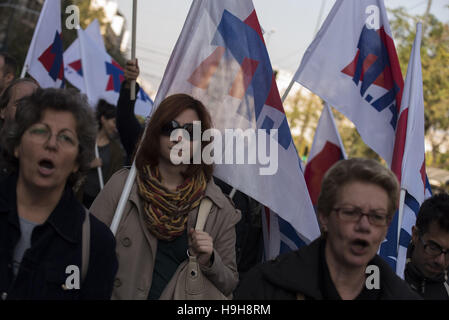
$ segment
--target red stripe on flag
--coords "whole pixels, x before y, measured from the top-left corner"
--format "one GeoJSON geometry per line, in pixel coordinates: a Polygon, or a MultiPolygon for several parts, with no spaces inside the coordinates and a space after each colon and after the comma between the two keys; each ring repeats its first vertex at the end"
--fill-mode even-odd
{"type": "Polygon", "coordinates": [[[307,163],[305,170],[304,175],[311,199],[314,206],[316,206],[318,197],[321,189],[321,184],[324,176],[328,169],[338,161],[342,159],[342,152],[340,148],[336,145],[328,141],[327,141],[323,149],[312,159],[307,163]]]}
{"type": "Polygon", "coordinates": [[[423,182],[424,192],[425,195],[426,181],[426,172],[425,165],[425,161],[424,159],[422,166],[420,170],[422,182],[423,182]]]}
{"type": "Polygon", "coordinates": [[[275,77],[273,74],[271,88],[265,104],[272,107],[276,109],[282,113],[285,113],[283,107],[282,103],[277,86],[275,77]]]}
{"type": "Polygon", "coordinates": [[[259,21],[258,20],[257,15],[255,10],[253,10],[251,14],[245,19],[244,23],[246,24],[255,30],[259,35],[263,43],[265,44],[265,43],[259,21]]]}
{"type": "Polygon", "coordinates": [[[397,178],[399,182],[401,182],[402,168],[402,163],[405,147],[407,131],[408,111],[410,109],[406,108],[401,114],[398,121],[395,136],[395,141],[394,145],[393,156],[391,166],[391,170],[395,173],[397,178]]]}

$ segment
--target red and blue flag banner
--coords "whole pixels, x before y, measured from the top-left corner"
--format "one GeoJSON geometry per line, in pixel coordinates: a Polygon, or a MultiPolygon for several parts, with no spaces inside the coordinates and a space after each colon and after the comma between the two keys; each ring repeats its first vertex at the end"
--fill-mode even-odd
{"type": "Polygon", "coordinates": [[[46,0],[42,8],[33,36],[26,58],[22,74],[22,78],[27,71],[43,88],[47,88],[52,87],[59,88],[64,86],[64,73],[63,48],[61,30],[61,4],[59,0],[46,0]]]}
{"type": "MultiPolygon", "coordinates": [[[[103,99],[116,106],[119,96],[121,85],[124,80],[124,70],[106,51],[83,30],[79,28],[78,35],[80,53],[82,64],[82,76],[84,79],[84,86],[88,99],[92,106],[96,105],[99,99],[103,99]]],[[[147,116],[151,113],[153,106],[153,102],[141,87],[137,96],[135,107],[135,113],[143,116],[147,116]]]]}
{"type": "MultiPolygon", "coordinates": [[[[85,81],[83,75],[80,46],[78,37],[66,50],[64,53],[65,69],[65,78],[69,82],[83,93],[86,94],[85,81]]],[[[95,18],[88,26],[85,31],[97,45],[105,51],[106,51],[102,35],[101,34],[99,21],[95,18]]]]}
{"type": "Polygon", "coordinates": [[[383,0],[337,0],[314,40],[306,51],[295,76],[295,80],[319,96],[350,119],[355,125],[365,143],[369,146],[391,165],[395,148],[395,137],[403,89],[403,80],[383,0]]]}
{"type": "MultiPolygon", "coordinates": [[[[382,157],[389,165],[400,181],[402,177],[402,159],[404,154],[407,119],[400,111],[404,85],[399,63],[383,0],[337,0],[314,40],[307,50],[295,75],[295,80],[322,98],[347,117],[354,123],[364,142],[382,157]]],[[[396,214],[388,231],[386,239],[380,248],[379,253],[395,270],[398,250],[398,215],[396,214]]]]}
{"type": "Polygon", "coordinates": [[[411,240],[411,230],[415,223],[419,208],[424,200],[431,195],[431,191],[428,181],[425,168],[424,115],[424,106],[422,73],[420,49],[421,45],[421,23],[417,24],[415,39],[412,49],[408,65],[401,108],[401,112],[407,119],[407,128],[404,157],[402,163],[402,170],[401,189],[405,194],[402,213],[401,210],[398,221],[400,228],[398,252],[396,270],[397,274],[403,277],[407,248],[411,240]]]}
{"type": "Polygon", "coordinates": [[[308,243],[320,235],[318,224],[300,165],[300,160],[296,151],[277,87],[273,71],[256,13],[252,1],[244,0],[214,1],[210,0],[194,0],[167,67],[155,101],[156,106],[167,96],[177,93],[187,93],[202,101],[212,115],[214,126],[223,133],[228,129],[254,130],[262,135],[245,141],[246,151],[255,150],[263,144],[270,157],[277,153],[276,169],[268,174],[261,174],[260,169],[268,169],[261,163],[228,164],[224,161],[215,165],[215,175],[230,185],[260,202],[275,212],[284,220],[300,235],[303,242],[308,243]],[[273,129],[277,129],[277,135],[272,135],[273,129]],[[274,146],[272,151],[267,145],[274,146]]]}
{"type": "Polygon", "coordinates": [[[346,155],[343,144],[339,135],[331,109],[327,103],[326,103],[324,107],[316,129],[312,146],[309,153],[307,165],[306,164],[304,175],[313,205],[316,207],[317,201],[321,188],[322,179],[329,168],[333,166],[338,161],[342,159],[346,159],[346,155]]]}

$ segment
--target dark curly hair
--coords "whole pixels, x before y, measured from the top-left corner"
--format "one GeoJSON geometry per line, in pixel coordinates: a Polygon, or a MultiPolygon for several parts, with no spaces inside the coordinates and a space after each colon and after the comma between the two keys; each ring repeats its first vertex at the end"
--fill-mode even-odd
{"type": "Polygon", "coordinates": [[[14,155],[15,148],[20,145],[22,136],[28,128],[40,121],[45,110],[66,111],[72,113],[76,121],[76,131],[79,142],[79,146],[78,155],[76,160],[79,166],[79,170],[69,176],[68,182],[72,187],[90,168],[89,164],[94,158],[94,150],[97,128],[94,116],[85,96],[80,94],[74,90],[68,89],[39,89],[30,96],[25,97],[19,100],[16,113],[15,121],[5,128],[5,134],[3,138],[4,154],[4,164],[7,168],[8,172],[17,172],[19,165],[19,161],[14,155]]]}

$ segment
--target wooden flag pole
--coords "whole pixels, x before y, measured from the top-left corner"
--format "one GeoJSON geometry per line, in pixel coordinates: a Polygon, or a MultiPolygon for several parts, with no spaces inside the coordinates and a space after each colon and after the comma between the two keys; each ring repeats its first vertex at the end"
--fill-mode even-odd
{"type": "MultiPolygon", "coordinates": [[[[132,29],[132,42],[131,55],[131,59],[134,61],[136,58],[136,35],[137,15],[137,0],[133,0],[133,8],[132,29]]],[[[133,80],[130,85],[130,90],[131,96],[130,96],[132,101],[136,100],[136,82],[137,81],[133,80]]]]}

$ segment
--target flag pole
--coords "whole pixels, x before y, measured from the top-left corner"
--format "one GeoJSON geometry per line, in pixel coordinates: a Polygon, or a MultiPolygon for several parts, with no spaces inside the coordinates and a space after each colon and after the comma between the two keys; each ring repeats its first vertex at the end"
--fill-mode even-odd
{"type": "Polygon", "coordinates": [[[402,224],[404,207],[406,192],[407,191],[403,188],[401,188],[400,195],[399,205],[398,218],[398,225],[397,242],[396,251],[400,250],[399,249],[399,245],[400,235],[402,224]]]}
{"type": "MultiPolygon", "coordinates": [[[[100,166],[98,166],[97,169],[99,179],[100,189],[101,191],[104,187],[104,181],[102,171],[100,166]]],[[[99,154],[98,145],[96,142],[95,147],[95,154],[96,158],[100,158],[99,154]]]]}
{"type": "Polygon", "coordinates": [[[27,67],[26,60],[22,70],[20,78],[24,78],[26,74],[28,68],[27,67]]]}
{"type": "MultiPolygon", "coordinates": [[[[136,33],[137,13],[137,0],[133,0],[133,9],[132,30],[132,42],[131,55],[131,59],[134,61],[136,58],[136,33]]],[[[135,94],[136,86],[136,81],[132,80],[130,85],[131,101],[135,101],[136,99],[136,92],[135,94]]]]}
{"type": "MultiPolygon", "coordinates": [[[[416,26],[416,31],[414,43],[411,51],[409,65],[413,68],[413,63],[410,63],[414,59],[414,55],[415,55],[417,51],[419,55],[421,45],[422,29],[422,25],[419,21],[416,26]]],[[[399,250],[400,233],[402,225],[404,207],[406,192],[406,188],[401,187],[398,217],[398,225],[397,246],[397,250],[399,250]]],[[[411,93],[409,103],[408,101],[408,106],[416,105],[416,95],[412,94],[411,93]]],[[[412,112],[409,112],[407,122],[407,131],[409,130],[408,125],[412,123],[414,116],[412,112]]],[[[412,69],[407,69],[407,76],[409,76],[408,71],[412,69]]],[[[408,140],[405,145],[408,146],[408,140]]],[[[402,176],[401,178],[401,185],[402,183],[402,176]]]]}
{"type": "Polygon", "coordinates": [[[125,206],[127,201],[136,176],[136,171],[135,162],[134,162],[131,168],[124,186],[123,191],[117,206],[110,228],[111,231],[114,235],[115,237],[125,206]]]}

